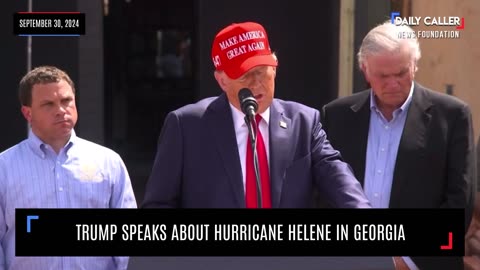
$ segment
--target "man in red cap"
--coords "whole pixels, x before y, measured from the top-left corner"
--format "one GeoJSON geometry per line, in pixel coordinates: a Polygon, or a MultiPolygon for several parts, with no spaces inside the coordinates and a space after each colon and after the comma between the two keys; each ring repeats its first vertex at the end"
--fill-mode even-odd
{"type": "Polygon", "coordinates": [[[370,208],[370,204],[366,198],[359,183],[352,173],[349,165],[343,162],[339,152],[332,148],[321,127],[319,111],[301,104],[275,99],[274,94],[276,71],[278,63],[276,56],[272,53],[264,26],[253,22],[230,24],[216,35],[212,48],[212,60],[215,67],[214,75],[223,93],[219,96],[204,99],[171,112],[167,116],[159,138],[157,153],[147,186],[142,207],[223,208],[307,208],[313,206],[313,195],[315,189],[335,206],[347,208],[370,208]],[[246,98],[254,112],[249,123],[250,129],[255,131],[256,136],[255,151],[253,148],[239,97],[240,90],[250,92],[252,96],[246,98]]]}

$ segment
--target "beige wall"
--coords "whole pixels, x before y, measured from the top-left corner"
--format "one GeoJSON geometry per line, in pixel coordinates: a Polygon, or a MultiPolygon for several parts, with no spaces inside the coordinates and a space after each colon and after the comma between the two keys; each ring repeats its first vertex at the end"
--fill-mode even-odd
{"type": "MultiPolygon", "coordinates": [[[[475,133],[475,139],[480,135],[480,0],[436,0],[434,1],[411,1],[411,16],[454,16],[465,17],[465,29],[460,31],[460,39],[419,39],[422,51],[422,57],[419,63],[419,69],[416,76],[417,81],[427,87],[445,93],[447,84],[453,84],[453,95],[465,101],[470,105],[472,110],[475,133]]],[[[422,30],[456,30],[454,26],[442,27],[427,27],[422,24],[413,28],[417,31],[422,30]]]]}

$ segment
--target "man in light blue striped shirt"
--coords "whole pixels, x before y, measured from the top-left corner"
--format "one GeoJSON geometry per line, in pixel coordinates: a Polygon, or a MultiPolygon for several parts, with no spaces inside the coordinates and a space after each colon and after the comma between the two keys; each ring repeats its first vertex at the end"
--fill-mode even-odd
{"type": "Polygon", "coordinates": [[[22,113],[31,127],[27,139],[0,154],[0,270],[51,269],[127,269],[128,257],[15,257],[15,208],[137,208],[136,202],[128,172],[120,156],[112,150],[77,137],[73,129],[77,120],[77,112],[75,102],[75,91],[73,82],[65,72],[55,67],[41,66],[27,73],[20,82],[19,91],[22,113]]]}

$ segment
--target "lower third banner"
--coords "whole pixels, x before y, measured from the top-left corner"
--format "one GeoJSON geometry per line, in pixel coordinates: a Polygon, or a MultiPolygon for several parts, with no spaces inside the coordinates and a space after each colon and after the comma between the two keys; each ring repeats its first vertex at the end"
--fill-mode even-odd
{"type": "Polygon", "coordinates": [[[460,209],[16,209],[16,256],[464,256],[464,211],[460,209]]]}

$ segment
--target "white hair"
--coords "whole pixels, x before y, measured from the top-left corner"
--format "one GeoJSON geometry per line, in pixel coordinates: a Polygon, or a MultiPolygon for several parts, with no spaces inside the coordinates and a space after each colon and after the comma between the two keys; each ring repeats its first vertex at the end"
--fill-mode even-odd
{"type": "Polygon", "coordinates": [[[395,25],[389,20],[381,24],[370,30],[363,40],[361,46],[357,55],[360,68],[364,65],[366,57],[386,52],[393,52],[400,49],[404,44],[408,46],[408,49],[416,64],[421,56],[420,46],[414,30],[410,27],[406,25],[395,25]]]}

